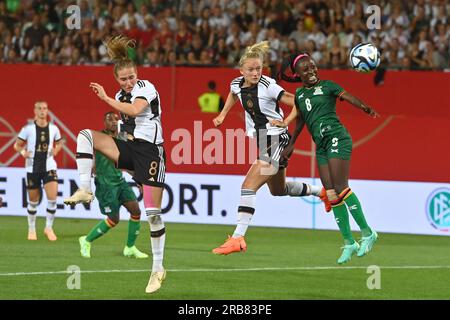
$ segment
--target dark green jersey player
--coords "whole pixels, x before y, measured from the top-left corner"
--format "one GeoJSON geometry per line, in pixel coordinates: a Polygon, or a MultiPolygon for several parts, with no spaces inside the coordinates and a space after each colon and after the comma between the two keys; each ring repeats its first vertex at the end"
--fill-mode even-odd
{"type": "MultiPolygon", "coordinates": [[[[133,191],[124,178],[121,171],[115,167],[115,163],[100,152],[96,151],[95,154],[95,168],[96,174],[94,182],[96,187],[95,194],[98,200],[102,214],[107,215],[109,220],[112,222],[119,221],[119,209],[122,204],[129,208],[131,204],[127,203],[132,202],[131,214],[131,218],[140,214],[139,206],[135,206],[136,197],[133,191]]],[[[108,130],[104,130],[103,133],[109,134],[108,130]]]]}
{"type": "MultiPolygon", "coordinates": [[[[117,186],[123,184],[125,180],[122,174],[121,170],[116,168],[114,162],[105,156],[101,152],[95,151],[95,164],[96,172],[101,172],[95,176],[95,185],[106,185],[117,186]]],[[[103,133],[109,134],[108,130],[102,130],[103,133]]]]}
{"type": "Polygon", "coordinates": [[[351,136],[339,120],[336,113],[336,99],[341,97],[345,92],[340,86],[333,82],[328,80],[321,80],[311,87],[301,87],[296,90],[295,99],[295,103],[298,113],[302,114],[304,120],[313,139],[316,144],[316,154],[318,165],[327,165],[330,158],[337,158],[345,160],[350,160],[352,149],[352,143],[351,136]]]}
{"type": "Polygon", "coordinates": [[[292,119],[297,118],[297,124],[289,144],[282,153],[282,158],[287,158],[292,153],[294,144],[305,123],[316,145],[316,154],[321,181],[327,192],[327,196],[331,202],[336,221],[344,239],[344,249],[337,263],[347,263],[355,253],[359,256],[363,256],[369,252],[377,239],[377,233],[370,228],[365,219],[360,202],[348,185],[350,161],[352,150],[352,141],[350,135],[339,119],[336,113],[336,99],[345,100],[373,117],[379,116],[377,112],[333,82],[319,79],[317,67],[309,55],[304,53],[295,56],[291,56],[282,62],[281,78],[291,82],[303,82],[303,86],[296,90],[295,99],[295,107],[284,122],[272,121],[272,125],[287,126],[292,119]],[[352,237],[349,220],[348,209],[362,231],[362,240],[360,246],[352,237]]]}
{"type": "MultiPolygon", "coordinates": [[[[135,242],[140,230],[140,209],[135,194],[124,178],[121,171],[115,167],[115,163],[100,152],[95,152],[95,183],[96,187],[95,194],[99,203],[101,213],[107,216],[107,218],[98,223],[86,236],[82,236],[79,240],[81,248],[80,252],[83,257],[90,258],[90,249],[92,241],[100,237],[118,224],[120,220],[119,212],[121,205],[125,206],[130,213],[130,217],[128,229],[128,236],[127,243],[123,252],[124,256],[138,258],[147,258],[148,255],[138,250],[135,245],[135,242]]],[[[117,128],[118,116],[113,112],[109,112],[105,114],[104,120],[105,128],[102,132],[115,137],[117,136],[117,128]]]]}

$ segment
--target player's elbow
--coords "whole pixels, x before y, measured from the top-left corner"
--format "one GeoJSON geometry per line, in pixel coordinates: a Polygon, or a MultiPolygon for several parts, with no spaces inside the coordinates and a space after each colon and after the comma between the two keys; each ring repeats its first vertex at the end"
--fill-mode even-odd
{"type": "Polygon", "coordinates": [[[16,152],[19,152],[21,148],[19,146],[17,142],[15,143],[14,143],[13,147],[16,152]]]}

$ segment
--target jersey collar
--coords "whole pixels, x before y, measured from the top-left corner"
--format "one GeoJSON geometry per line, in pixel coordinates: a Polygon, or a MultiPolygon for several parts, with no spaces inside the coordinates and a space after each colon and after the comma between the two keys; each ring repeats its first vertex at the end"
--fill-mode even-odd
{"type": "Polygon", "coordinates": [[[309,90],[313,88],[321,82],[321,79],[319,79],[313,86],[309,87],[303,86],[306,90],[309,90]]]}

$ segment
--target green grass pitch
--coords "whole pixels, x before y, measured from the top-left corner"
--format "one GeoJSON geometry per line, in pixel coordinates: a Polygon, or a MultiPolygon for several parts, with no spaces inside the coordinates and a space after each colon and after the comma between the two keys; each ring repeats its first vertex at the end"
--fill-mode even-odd
{"type": "MultiPolygon", "coordinates": [[[[1,216],[0,221],[0,299],[96,299],[233,300],[247,299],[251,300],[276,299],[288,300],[307,299],[450,299],[450,287],[447,280],[450,276],[450,237],[386,234],[380,233],[380,237],[372,252],[368,256],[361,258],[356,257],[342,267],[335,264],[340,252],[341,239],[339,233],[335,231],[250,227],[247,236],[248,251],[227,256],[218,256],[211,253],[211,249],[222,243],[227,234],[235,230],[233,226],[166,223],[167,234],[165,256],[165,266],[168,271],[167,278],[159,292],[149,295],[144,292],[149,276],[151,259],[138,260],[125,258],[121,254],[126,240],[127,222],[123,221],[114,229],[92,244],[91,259],[83,259],[79,253],[78,237],[87,233],[97,221],[81,219],[55,219],[55,231],[60,239],[52,244],[43,236],[44,218],[37,218],[38,241],[26,241],[27,227],[26,217],[1,216]],[[67,282],[70,274],[64,273],[70,265],[76,265],[81,269],[80,289],[67,289],[67,282]],[[373,275],[366,270],[369,265],[380,266],[380,289],[367,289],[367,279],[373,275]]],[[[150,253],[148,224],[143,222],[137,245],[142,251],[150,253]]]]}

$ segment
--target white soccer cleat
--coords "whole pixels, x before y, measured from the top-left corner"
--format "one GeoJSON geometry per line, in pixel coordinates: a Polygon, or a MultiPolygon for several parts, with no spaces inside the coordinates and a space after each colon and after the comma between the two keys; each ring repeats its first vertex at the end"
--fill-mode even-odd
{"type": "Polygon", "coordinates": [[[166,270],[162,271],[164,272],[152,272],[147,286],[145,291],[147,292],[145,293],[153,293],[159,290],[163,281],[166,277],[166,270]]]}
{"type": "Polygon", "coordinates": [[[94,200],[94,196],[92,192],[89,192],[83,189],[79,189],[70,197],[65,199],[64,202],[67,205],[75,205],[79,203],[89,203],[93,201],[94,200]]]}

